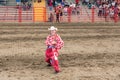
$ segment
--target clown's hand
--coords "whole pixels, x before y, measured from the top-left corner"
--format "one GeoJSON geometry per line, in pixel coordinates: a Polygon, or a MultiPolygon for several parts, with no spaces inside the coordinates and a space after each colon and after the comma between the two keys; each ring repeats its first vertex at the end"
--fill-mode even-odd
{"type": "Polygon", "coordinates": [[[54,41],[53,40],[52,45],[56,45],[56,41],[54,41]]]}

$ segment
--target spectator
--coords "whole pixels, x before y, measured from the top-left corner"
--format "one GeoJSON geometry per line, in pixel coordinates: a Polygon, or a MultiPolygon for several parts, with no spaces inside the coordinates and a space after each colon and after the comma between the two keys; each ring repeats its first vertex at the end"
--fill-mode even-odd
{"type": "Polygon", "coordinates": [[[27,5],[28,9],[30,9],[32,5],[31,2],[30,3],[29,1],[27,5]]]}
{"type": "Polygon", "coordinates": [[[64,7],[63,10],[64,15],[67,16],[67,14],[68,8],[66,7],[64,7]]]}
{"type": "Polygon", "coordinates": [[[66,6],[65,5],[64,1],[61,2],[62,7],[66,6]]]}
{"type": "Polygon", "coordinates": [[[42,2],[40,1],[42,0],[38,0],[38,3],[42,2]]]}
{"type": "Polygon", "coordinates": [[[92,5],[93,4],[89,2],[88,5],[88,9],[91,9],[92,5]]]}
{"type": "Polygon", "coordinates": [[[102,16],[102,5],[99,6],[98,16],[102,16]]]}
{"type": "Polygon", "coordinates": [[[111,3],[113,7],[115,6],[116,2],[114,1],[111,3]]]}
{"type": "Polygon", "coordinates": [[[60,11],[60,23],[63,19],[63,13],[61,8],[60,11]]]}
{"type": "Polygon", "coordinates": [[[56,13],[56,22],[60,23],[58,22],[60,22],[59,18],[60,18],[59,10],[57,10],[56,13]]]}
{"type": "Polygon", "coordinates": [[[75,0],[76,4],[76,7],[78,5],[79,1],[80,0],[75,0]]]}
{"type": "Polygon", "coordinates": [[[53,3],[52,5],[52,0],[50,0],[49,4],[48,7],[49,5],[49,10],[52,11],[53,3]]]}
{"type": "Polygon", "coordinates": [[[85,1],[86,6],[89,2],[89,0],[85,0],[85,1]]]}
{"type": "Polygon", "coordinates": [[[77,15],[80,15],[81,7],[80,6],[76,6],[76,9],[77,15]]]}
{"type": "Polygon", "coordinates": [[[118,11],[119,9],[118,14],[120,20],[120,5],[119,3],[118,9],[118,11]]]}
{"type": "Polygon", "coordinates": [[[110,8],[109,10],[109,14],[111,19],[114,18],[114,9],[110,8]]]}
{"type": "Polygon", "coordinates": [[[56,1],[54,0],[53,1],[53,7],[57,6],[56,5],[56,1]]]}
{"type": "Polygon", "coordinates": [[[52,22],[54,21],[54,17],[53,13],[50,13],[49,21],[52,22]]]}

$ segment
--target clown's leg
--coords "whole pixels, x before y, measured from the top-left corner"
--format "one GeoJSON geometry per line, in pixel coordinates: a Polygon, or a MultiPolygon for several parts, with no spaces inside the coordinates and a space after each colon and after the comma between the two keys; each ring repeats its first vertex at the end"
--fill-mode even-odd
{"type": "Polygon", "coordinates": [[[52,65],[55,71],[58,72],[60,71],[58,59],[56,56],[53,56],[50,61],[50,62],[52,65]]]}
{"type": "Polygon", "coordinates": [[[51,61],[50,63],[51,58],[47,58],[46,56],[45,61],[49,64],[46,66],[51,66],[51,61]]]}
{"type": "Polygon", "coordinates": [[[45,53],[45,60],[48,64],[49,67],[51,65],[50,61],[51,57],[50,53],[51,54],[52,49],[47,49],[45,53]]]}

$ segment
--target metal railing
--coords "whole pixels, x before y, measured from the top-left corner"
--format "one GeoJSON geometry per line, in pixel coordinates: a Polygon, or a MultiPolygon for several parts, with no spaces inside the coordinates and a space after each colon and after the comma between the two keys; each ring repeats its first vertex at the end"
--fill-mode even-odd
{"type": "MultiPolygon", "coordinates": [[[[45,6],[44,9],[46,11],[41,11],[37,13],[35,13],[34,8],[35,7],[32,7],[29,9],[24,10],[23,7],[19,6],[0,6],[0,22],[36,22],[35,19],[35,15],[40,16],[44,16],[40,18],[43,18],[43,21],[40,22],[57,22],[56,21],[56,13],[52,12],[53,15],[52,17],[52,21],[51,21],[50,17],[51,18],[50,14],[51,12],[47,12],[45,6]]],[[[120,19],[116,13],[114,16],[114,18],[110,19],[112,18],[102,16],[103,17],[99,17],[97,12],[96,9],[92,8],[93,9],[81,9],[79,14],[75,13],[77,14],[72,14],[72,10],[68,8],[67,12],[66,14],[63,10],[63,15],[61,16],[59,16],[59,21],[62,22],[92,22],[90,23],[99,22],[115,22],[115,23],[120,21],[120,19]]]]}

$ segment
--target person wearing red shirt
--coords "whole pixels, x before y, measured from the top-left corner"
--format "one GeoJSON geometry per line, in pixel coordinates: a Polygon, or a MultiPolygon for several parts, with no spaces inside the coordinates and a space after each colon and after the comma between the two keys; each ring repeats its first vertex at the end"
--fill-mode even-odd
{"type": "Polygon", "coordinates": [[[77,6],[79,2],[79,0],[75,0],[76,4],[77,6]]]}
{"type": "Polygon", "coordinates": [[[45,54],[45,59],[48,64],[48,66],[53,66],[54,69],[56,73],[60,72],[60,70],[58,60],[58,55],[59,55],[58,51],[63,47],[64,43],[60,36],[56,33],[57,30],[58,29],[53,26],[52,26],[49,28],[47,29],[50,30],[50,33],[47,37],[45,42],[47,47],[45,54]]]}

